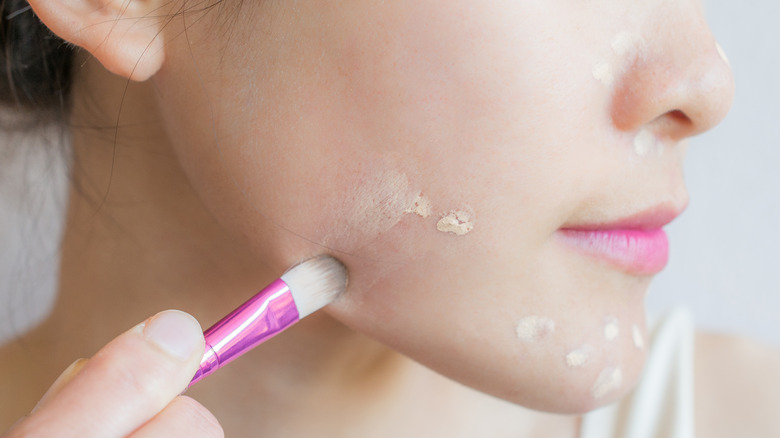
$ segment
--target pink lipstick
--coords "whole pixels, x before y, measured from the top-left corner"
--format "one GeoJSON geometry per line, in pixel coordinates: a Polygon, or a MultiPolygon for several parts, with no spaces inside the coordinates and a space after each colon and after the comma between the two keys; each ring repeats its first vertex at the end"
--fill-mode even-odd
{"type": "Polygon", "coordinates": [[[561,234],[565,241],[583,252],[595,256],[631,273],[638,275],[652,275],[661,271],[667,264],[669,253],[668,237],[662,228],[645,230],[641,229],[605,229],[593,230],[561,229],[561,234]]]}
{"type": "Polygon", "coordinates": [[[579,251],[607,262],[626,272],[640,276],[653,275],[658,273],[666,266],[669,256],[669,243],[667,234],[662,227],[669,223],[683,211],[687,205],[687,201],[675,205],[659,204],[652,208],[627,216],[613,220],[596,221],[585,223],[578,222],[565,224],[558,232],[564,242],[579,251]]]}

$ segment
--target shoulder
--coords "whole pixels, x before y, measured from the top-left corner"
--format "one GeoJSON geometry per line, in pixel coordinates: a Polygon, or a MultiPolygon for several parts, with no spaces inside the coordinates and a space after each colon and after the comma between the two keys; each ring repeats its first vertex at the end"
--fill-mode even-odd
{"type": "Polygon", "coordinates": [[[731,335],[707,333],[697,333],[695,344],[694,369],[696,430],[698,436],[715,438],[743,436],[748,437],[780,436],[780,416],[777,409],[780,404],[780,350],[749,339],[731,335]]]}

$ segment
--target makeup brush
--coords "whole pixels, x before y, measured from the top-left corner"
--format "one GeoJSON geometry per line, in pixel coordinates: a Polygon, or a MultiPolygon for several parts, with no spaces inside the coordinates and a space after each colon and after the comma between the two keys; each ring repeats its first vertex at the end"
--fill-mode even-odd
{"type": "Polygon", "coordinates": [[[326,255],[322,255],[305,261],[295,266],[204,332],[206,347],[199,369],[189,384],[188,388],[194,384],[261,343],[280,333],[301,319],[330,303],[346,289],[347,281],[347,270],[338,260],[326,255]]]}

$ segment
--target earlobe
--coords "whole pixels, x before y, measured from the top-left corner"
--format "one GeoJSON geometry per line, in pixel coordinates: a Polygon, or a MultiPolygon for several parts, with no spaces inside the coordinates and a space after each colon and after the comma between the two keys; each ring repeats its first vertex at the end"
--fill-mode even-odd
{"type": "Polygon", "coordinates": [[[165,58],[161,29],[166,16],[160,14],[160,2],[153,0],[28,0],[34,11],[44,24],[54,33],[63,39],[88,51],[108,70],[118,75],[137,81],[147,80],[159,70],[165,58]]]}

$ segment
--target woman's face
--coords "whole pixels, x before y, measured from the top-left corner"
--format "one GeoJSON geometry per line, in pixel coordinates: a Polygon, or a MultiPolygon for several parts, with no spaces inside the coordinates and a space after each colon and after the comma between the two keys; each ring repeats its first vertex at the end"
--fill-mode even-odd
{"type": "Polygon", "coordinates": [[[699,3],[686,0],[572,2],[568,0],[429,0],[309,2],[243,2],[239,9],[228,0],[217,8],[187,12],[165,27],[166,63],[154,79],[169,135],[196,191],[217,218],[278,272],[313,254],[330,253],[345,262],[350,272],[350,289],[326,311],[340,321],[461,382],[531,408],[562,412],[582,412],[624,396],[638,378],[644,359],[644,296],[652,277],[666,262],[665,234],[655,231],[683,210],[688,200],[682,174],[683,139],[713,127],[728,111],[733,91],[731,72],[707,26],[699,3]]]}

